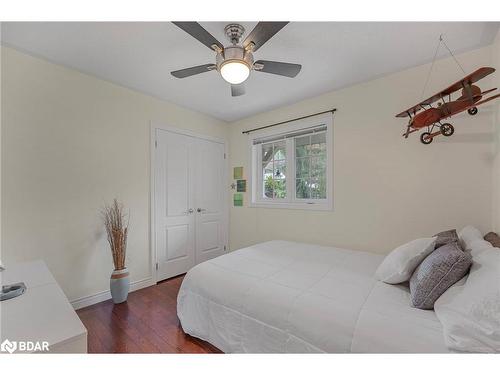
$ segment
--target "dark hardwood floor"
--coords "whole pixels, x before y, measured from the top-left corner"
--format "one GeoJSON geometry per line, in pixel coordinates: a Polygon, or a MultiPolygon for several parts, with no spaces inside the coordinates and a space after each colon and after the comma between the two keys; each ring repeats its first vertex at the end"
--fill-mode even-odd
{"type": "Polygon", "coordinates": [[[115,306],[111,300],[80,309],[77,313],[88,331],[88,353],[221,353],[218,349],[208,343],[185,334],[182,329],[176,313],[176,302],[178,291],[184,276],[180,276],[162,282],[156,285],[130,293],[127,302],[115,306]]]}

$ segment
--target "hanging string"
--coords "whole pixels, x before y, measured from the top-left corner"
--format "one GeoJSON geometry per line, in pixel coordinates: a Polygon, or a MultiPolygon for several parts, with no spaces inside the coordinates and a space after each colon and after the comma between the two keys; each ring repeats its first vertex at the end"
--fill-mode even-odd
{"type": "Polygon", "coordinates": [[[425,82],[420,98],[422,100],[424,96],[433,68],[441,43],[442,39],[442,34],[441,34],[438,41],[431,65],[425,82]]]}
{"type": "Polygon", "coordinates": [[[441,34],[440,39],[440,40],[446,48],[457,64],[465,75],[467,74],[459,62],[456,58],[455,56],[449,48],[444,40],[441,34]]]}
{"type": "Polygon", "coordinates": [[[457,59],[444,40],[443,35],[444,34],[440,34],[438,42],[429,71],[421,95],[421,101],[423,98],[428,85],[433,68],[441,43],[442,43],[454,60],[465,76],[467,74],[466,73],[462,66],[457,59]]]}

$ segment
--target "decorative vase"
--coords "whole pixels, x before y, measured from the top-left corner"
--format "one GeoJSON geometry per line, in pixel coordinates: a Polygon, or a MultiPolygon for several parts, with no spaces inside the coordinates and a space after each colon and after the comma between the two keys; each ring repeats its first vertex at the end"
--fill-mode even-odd
{"type": "Polygon", "coordinates": [[[128,296],[130,285],[128,268],[125,268],[120,270],[114,270],[111,276],[110,281],[110,288],[112,299],[115,304],[118,304],[126,301],[128,296]]]}

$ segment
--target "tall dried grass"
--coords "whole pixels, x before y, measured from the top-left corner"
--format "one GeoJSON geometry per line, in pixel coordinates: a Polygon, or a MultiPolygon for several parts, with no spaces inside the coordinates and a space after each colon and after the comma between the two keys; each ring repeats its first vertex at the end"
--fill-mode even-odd
{"type": "Polygon", "coordinates": [[[102,212],[102,216],[107,235],[107,239],[111,249],[115,270],[121,270],[125,268],[125,262],[128,228],[128,216],[124,212],[123,204],[119,203],[116,198],[111,205],[104,205],[102,212]],[[124,224],[127,219],[127,225],[124,224]]]}

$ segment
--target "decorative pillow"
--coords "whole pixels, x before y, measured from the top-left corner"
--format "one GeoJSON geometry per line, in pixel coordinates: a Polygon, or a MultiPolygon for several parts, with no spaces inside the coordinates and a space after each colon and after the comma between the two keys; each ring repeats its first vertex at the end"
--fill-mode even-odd
{"type": "Polygon", "coordinates": [[[489,242],[495,247],[500,248],[500,236],[497,234],[493,232],[490,232],[484,236],[484,240],[488,241],[489,242]]]}
{"type": "Polygon", "coordinates": [[[436,241],[435,248],[438,248],[448,243],[452,242],[456,242],[460,239],[459,238],[455,228],[450,230],[444,231],[434,235],[437,239],[436,241]]]}
{"type": "Polygon", "coordinates": [[[420,309],[433,309],[435,301],[451,286],[463,278],[469,269],[472,263],[472,256],[461,249],[457,242],[452,242],[438,248],[422,261],[411,277],[410,282],[410,297],[413,306],[420,309]]]}
{"type": "Polygon", "coordinates": [[[376,277],[380,280],[389,284],[398,284],[409,280],[413,272],[426,256],[434,250],[436,238],[422,238],[411,241],[394,249],[391,253],[387,255],[376,271],[376,277]]]}

